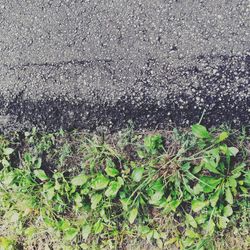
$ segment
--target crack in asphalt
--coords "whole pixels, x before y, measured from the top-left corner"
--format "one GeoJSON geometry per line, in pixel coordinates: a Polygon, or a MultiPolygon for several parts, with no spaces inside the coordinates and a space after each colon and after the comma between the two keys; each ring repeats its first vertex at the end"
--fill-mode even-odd
{"type": "Polygon", "coordinates": [[[40,67],[44,66],[53,67],[58,67],[66,65],[82,65],[96,63],[109,63],[113,61],[112,59],[96,59],[92,60],[73,60],[56,62],[52,62],[36,63],[28,63],[24,64],[12,65],[3,64],[3,67],[7,67],[10,70],[19,69],[27,67],[40,67]]]}

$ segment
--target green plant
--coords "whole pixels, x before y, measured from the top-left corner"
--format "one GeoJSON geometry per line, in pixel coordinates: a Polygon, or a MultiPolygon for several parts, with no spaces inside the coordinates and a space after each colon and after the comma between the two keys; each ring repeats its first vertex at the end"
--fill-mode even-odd
{"type": "MultiPolygon", "coordinates": [[[[12,141],[0,136],[0,249],[16,249],[19,244],[28,249],[34,249],[38,245],[43,249],[95,249],[99,248],[112,249],[127,249],[131,243],[144,247],[146,241],[149,247],[156,246],[161,249],[215,249],[221,246],[228,249],[221,239],[237,228],[237,236],[247,242],[249,233],[249,201],[250,175],[246,143],[248,136],[240,134],[240,148],[237,144],[237,134],[221,128],[208,131],[204,126],[195,123],[190,130],[180,131],[175,130],[166,137],[159,133],[142,136],[131,130],[119,138],[98,137],[94,135],[74,131],[68,134],[62,131],[50,134],[39,134],[35,129],[25,134],[24,141],[12,141]],[[126,152],[129,145],[131,157],[126,152]]],[[[248,242],[240,248],[249,247],[248,242]]]]}

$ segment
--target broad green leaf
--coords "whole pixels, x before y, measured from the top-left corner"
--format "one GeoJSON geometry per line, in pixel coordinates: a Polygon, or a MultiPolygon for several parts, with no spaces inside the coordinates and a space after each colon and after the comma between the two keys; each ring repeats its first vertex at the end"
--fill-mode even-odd
{"type": "Polygon", "coordinates": [[[244,182],[248,185],[250,186],[250,170],[248,170],[247,172],[246,170],[244,182]]]}
{"type": "Polygon", "coordinates": [[[91,229],[92,229],[91,225],[86,224],[82,227],[82,231],[81,235],[84,241],[85,240],[86,240],[90,234],[91,233],[91,229]]]}
{"type": "Polygon", "coordinates": [[[215,224],[213,220],[211,219],[206,223],[204,225],[204,229],[206,230],[207,234],[212,235],[214,232],[215,228],[215,224]]]}
{"type": "Polygon", "coordinates": [[[40,170],[34,170],[34,175],[42,181],[45,181],[49,179],[45,172],[43,170],[39,169],[40,170]]]}
{"type": "Polygon", "coordinates": [[[156,242],[157,245],[159,249],[163,249],[163,241],[161,239],[157,239],[156,242]]]}
{"type": "Polygon", "coordinates": [[[62,219],[58,221],[56,225],[56,227],[62,231],[64,231],[72,227],[70,227],[70,222],[67,220],[62,219]]]}
{"type": "Polygon", "coordinates": [[[157,232],[158,231],[154,229],[153,232],[153,238],[155,239],[159,239],[160,238],[160,234],[157,232]]]}
{"type": "Polygon", "coordinates": [[[163,202],[164,203],[160,205],[164,210],[165,213],[170,213],[171,211],[175,212],[177,208],[181,203],[183,201],[179,200],[173,200],[169,201],[163,202]]]}
{"type": "Polygon", "coordinates": [[[91,196],[91,209],[96,209],[96,208],[98,204],[101,200],[102,199],[102,195],[101,194],[97,194],[97,193],[91,196]]]}
{"type": "Polygon", "coordinates": [[[76,186],[81,186],[85,184],[87,182],[88,178],[85,174],[79,174],[79,175],[74,177],[71,181],[72,184],[76,186]]]}
{"type": "Polygon", "coordinates": [[[105,192],[105,195],[108,197],[115,197],[121,187],[120,183],[116,181],[111,181],[109,185],[109,186],[105,192]]]}
{"type": "Polygon", "coordinates": [[[4,167],[9,167],[10,165],[9,161],[5,158],[4,157],[1,161],[1,162],[4,167]]]}
{"type": "Polygon", "coordinates": [[[74,200],[76,204],[78,207],[82,207],[82,198],[80,194],[79,193],[75,193],[75,195],[74,200]]]}
{"type": "Polygon", "coordinates": [[[221,174],[216,168],[218,164],[213,160],[215,159],[205,158],[204,161],[205,162],[204,167],[212,173],[219,174],[221,174]]]}
{"type": "Polygon", "coordinates": [[[200,182],[199,182],[202,187],[203,187],[203,191],[206,193],[209,193],[213,191],[218,185],[219,184],[220,184],[222,179],[221,178],[217,178],[209,176],[201,176],[200,178],[200,182]]]}
{"type": "Polygon", "coordinates": [[[228,217],[232,215],[233,214],[233,210],[231,206],[229,205],[228,205],[224,207],[223,211],[223,215],[226,217],[228,217]]]}
{"type": "Polygon", "coordinates": [[[158,179],[152,183],[150,187],[150,189],[154,190],[155,191],[162,191],[164,187],[164,185],[161,179],[158,179]]]}
{"type": "Polygon", "coordinates": [[[205,201],[197,200],[193,200],[191,203],[192,210],[195,212],[198,212],[204,208],[204,207],[208,205],[209,204],[205,201]]]}
{"type": "Polygon", "coordinates": [[[165,241],[164,245],[167,245],[165,246],[170,245],[171,245],[178,241],[179,238],[177,237],[173,237],[175,238],[170,238],[169,240],[165,241]]]}
{"type": "Polygon", "coordinates": [[[193,191],[195,195],[197,195],[203,191],[203,187],[198,183],[193,187],[193,191]]]}
{"type": "Polygon", "coordinates": [[[192,216],[193,215],[187,214],[186,215],[186,222],[194,228],[197,228],[197,224],[195,220],[192,216]]]}
{"type": "Polygon", "coordinates": [[[5,176],[4,174],[4,178],[3,181],[2,181],[5,186],[8,186],[14,181],[15,177],[16,177],[14,172],[8,172],[5,176]]]}
{"type": "Polygon", "coordinates": [[[235,178],[233,178],[232,176],[228,178],[228,182],[229,184],[232,188],[236,188],[237,186],[237,180],[236,182],[235,178]]]}
{"type": "Polygon", "coordinates": [[[218,141],[221,142],[228,138],[229,134],[228,133],[224,131],[225,132],[221,132],[218,137],[218,141]]]}
{"type": "Polygon", "coordinates": [[[149,233],[150,229],[148,226],[140,225],[139,224],[138,231],[140,234],[145,234],[149,233]]]}
{"type": "Polygon", "coordinates": [[[188,163],[184,163],[181,167],[182,170],[185,171],[189,170],[191,166],[190,163],[191,162],[186,162],[188,163]]]}
{"type": "Polygon", "coordinates": [[[101,220],[99,220],[94,224],[93,229],[93,230],[95,234],[99,234],[103,231],[104,227],[103,222],[102,224],[101,220]]]}
{"type": "Polygon", "coordinates": [[[187,237],[181,241],[182,243],[183,249],[189,249],[189,247],[194,246],[195,242],[194,244],[194,239],[190,238],[191,237],[187,237]]]}
{"type": "Polygon", "coordinates": [[[153,154],[157,153],[158,150],[162,147],[163,143],[162,136],[159,134],[154,135],[146,136],[144,140],[144,145],[146,149],[147,152],[151,154],[153,154]]]}
{"type": "Polygon", "coordinates": [[[80,244],[81,249],[80,247],[81,250],[86,250],[90,249],[90,247],[87,243],[84,243],[80,244]]]}
{"type": "Polygon", "coordinates": [[[158,205],[160,201],[164,194],[164,192],[162,191],[158,191],[156,192],[151,196],[149,200],[149,204],[156,205],[158,205]]]}
{"type": "Polygon", "coordinates": [[[119,173],[119,172],[116,168],[110,167],[106,167],[105,169],[105,173],[106,172],[108,176],[113,177],[117,176],[119,173]]]}
{"type": "Polygon", "coordinates": [[[228,150],[231,156],[236,156],[238,154],[239,150],[235,147],[229,147],[228,150]]]}
{"type": "Polygon", "coordinates": [[[226,190],[226,194],[225,192],[226,197],[227,198],[225,198],[228,203],[232,205],[233,203],[233,196],[230,188],[228,187],[226,190]]]}
{"type": "Polygon", "coordinates": [[[210,138],[210,134],[207,130],[206,127],[203,126],[199,124],[194,124],[196,125],[192,125],[192,132],[195,136],[199,138],[204,139],[210,138]]]}
{"type": "Polygon", "coordinates": [[[185,234],[186,236],[192,239],[199,238],[200,238],[200,235],[192,230],[190,229],[186,229],[185,234]]]}
{"type": "Polygon", "coordinates": [[[121,199],[120,200],[120,201],[122,205],[124,211],[128,211],[128,207],[131,203],[132,202],[131,199],[127,198],[123,198],[121,199]]]}
{"type": "Polygon", "coordinates": [[[132,224],[133,224],[138,214],[138,209],[137,208],[133,208],[129,213],[129,215],[128,219],[131,225],[132,224]]]}
{"type": "Polygon", "coordinates": [[[0,237],[0,249],[3,250],[12,250],[16,249],[14,247],[14,241],[5,237],[0,237]]]}
{"type": "Polygon", "coordinates": [[[206,220],[207,222],[208,215],[204,213],[203,213],[199,214],[199,215],[195,217],[195,219],[198,225],[199,224],[200,225],[205,223],[206,220]]]}
{"type": "Polygon", "coordinates": [[[229,221],[230,220],[226,217],[220,216],[218,218],[218,223],[217,224],[219,228],[224,229],[226,228],[229,221]]]}
{"type": "Polygon", "coordinates": [[[149,241],[152,239],[154,232],[154,230],[150,230],[147,234],[147,238],[146,236],[148,242],[149,241]]]}
{"type": "Polygon", "coordinates": [[[67,241],[71,241],[77,236],[78,232],[78,231],[77,229],[72,227],[73,228],[70,228],[64,231],[64,239],[67,241]]]}
{"type": "Polygon", "coordinates": [[[52,200],[55,194],[55,188],[53,187],[51,187],[45,190],[47,199],[50,200],[52,200]]]}
{"type": "Polygon", "coordinates": [[[3,154],[7,156],[13,153],[14,151],[14,149],[10,148],[4,148],[3,150],[3,154]]]}
{"type": "Polygon", "coordinates": [[[137,167],[139,168],[135,168],[133,171],[131,176],[133,181],[138,182],[140,182],[142,178],[144,172],[144,168],[142,167],[137,167]]]}
{"type": "Polygon", "coordinates": [[[121,187],[122,186],[124,185],[124,181],[122,177],[118,176],[117,179],[117,180],[121,187]]]}
{"type": "Polygon", "coordinates": [[[221,190],[219,188],[215,193],[211,195],[210,200],[211,206],[214,207],[216,206],[217,202],[219,199],[221,190]]]}
{"type": "Polygon", "coordinates": [[[101,190],[105,188],[106,188],[109,183],[109,179],[104,176],[105,175],[99,174],[92,182],[91,187],[96,190],[101,190]]]}
{"type": "Polygon", "coordinates": [[[242,173],[246,166],[246,165],[245,163],[241,163],[235,167],[232,171],[232,177],[236,179],[237,178],[240,176],[241,176],[242,173]]]}

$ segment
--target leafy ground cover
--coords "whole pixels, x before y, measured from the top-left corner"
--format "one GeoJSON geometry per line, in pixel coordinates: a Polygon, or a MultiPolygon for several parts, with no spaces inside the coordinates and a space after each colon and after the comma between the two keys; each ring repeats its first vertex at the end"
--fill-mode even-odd
{"type": "Polygon", "coordinates": [[[225,126],[208,131],[203,125],[195,124],[189,129],[183,130],[135,132],[132,127],[119,133],[111,135],[103,133],[98,135],[79,131],[50,133],[39,133],[34,130],[24,133],[15,133],[0,137],[0,249],[148,249],[249,249],[250,245],[250,205],[249,200],[250,178],[249,162],[250,158],[250,139],[244,129],[237,131],[231,130],[225,126]]]}

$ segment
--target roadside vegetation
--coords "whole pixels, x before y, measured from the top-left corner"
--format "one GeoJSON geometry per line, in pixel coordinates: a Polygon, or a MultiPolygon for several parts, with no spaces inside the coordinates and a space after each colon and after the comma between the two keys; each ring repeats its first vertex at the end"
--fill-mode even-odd
{"type": "Polygon", "coordinates": [[[196,250],[229,249],[250,249],[250,140],[244,128],[240,131],[231,130],[225,126],[208,130],[200,124],[195,124],[189,129],[165,131],[151,131],[137,132],[131,127],[119,133],[113,134],[94,134],[78,131],[50,133],[38,133],[35,129],[25,133],[13,133],[6,136],[0,136],[0,249],[36,249],[40,250],[57,249],[73,250],[78,249],[178,249],[196,250]]]}

